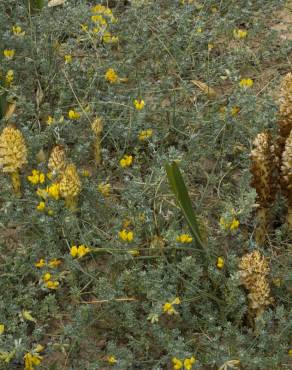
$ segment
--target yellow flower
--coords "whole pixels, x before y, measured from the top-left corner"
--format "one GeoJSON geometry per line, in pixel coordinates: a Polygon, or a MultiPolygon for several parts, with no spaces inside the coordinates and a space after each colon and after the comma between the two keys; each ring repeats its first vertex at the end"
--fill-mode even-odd
{"type": "Polygon", "coordinates": [[[211,51],[214,47],[215,46],[211,43],[208,43],[208,51],[211,51]]]}
{"type": "Polygon", "coordinates": [[[5,329],[5,325],[4,324],[0,324],[0,335],[2,335],[4,333],[5,329]]]}
{"type": "Polygon", "coordinates": [[[247,31],[242,29],[235,29],[234,28],[233,33],[234,38],[239,39],[247,38],[246,37],[247,35],[247,31]]]}
{"type": "Polygon", "coordinates": [[[78,120],[80,117],[80,113],[79,113],[74,110],[69,110],[68,115],[69,119],[74,120],[78,120]]]}
{"type": "Polygon", "coordinates": [[[90,248],[84,245],[80,245],[78,248],[78,257],[80,257],[80,258],[84,256],[85,255],[90,252],[90,248]]]}
{"type": "Polygon", "coordinates": [[[179,235],[176,239],[176,241],[182,243],[186,244],[187,243],[191,243],[193,239],[190,235],[186,234],[183,234],[179,235]]]}
{"type": "Polygon", "coordinates": [[[50,209],[47,211],[47,212],[49,216],[53,216],[54,215],[54,211],[50,209]]]}
{"type": "Polygon", "coordinates": [[[40,365],[41,361],[42,361],[42,357],[36,354],[33,354],[29,352],[24,355],[25,370],[34,370],[34,366],[36,366],[40,365]]]}
{"type": "Polygon", "coordinates": [[[46,188],[46,193],[52,198],[56,200],[58,200],[60,197],[60,187],[59,183],[54,183],[52,184],[46,188]]]}
{"type": "Polygon", "coordinates": [[[172,360],[173,365],[173,369],[178,370],[182,369],[183,366],[183,362],[179,359],[175,357],[173,357],[172,360]]]}
{"type": "Polygon", "coordinates": [[[43,346],[39,344],[38,343],[34,349],[35,350],[33,351],[38,353],[43,351],[44,350],[44,346],[43,346]]]}
{"type": "Polygon", "coordinates": [[[139,133],[138,138],[141,142],[142,141],[146,140],[151,137],[153,133],[153,130],[151,129],[146,129],[148,130],[143,130],[139,133]]]}
{"type": "Polygon", "coordinates": [[[178,314],[178,312],[174,309],[173,305],[177,305],[181,303],[181,302],[179,298],[180,297],[176,297],[172,302],[166,302],[163,306],[163,312],[169,315],[178,314]]]}
{"type": "Polygon", "coordinates": [[[20,26],[16,26],[16,25],[12,27],[12,33],[16,36],[24,36],[25,34],[25,33],[20,26]]]}
{"type": "Polygon", "coordinates": [[[105,18],[104,19],[102,15],[93,15],[91,18],[91,19],[94,23],[98,23],[99,25],[107,27],[105,26],[107,26],[107,22],[105,18]]]}
{"type": "Polygon", "coordinates": [[[240,83],[239,84],[240,87],[245,89],[249,88],[253,86],[253,80],[249,78],[247,79],[241,79],[240,83]]]}
{"type": "Polygon", "coordinates": [[[127,167],[131,166],[132,162],[133,162],[133,158],[132,155],[124,155],[122,159],[120,161],[120,166],[124,168],[127,167]]]}
{"type": "Polygon", "coordinates": [[[119,79],[117,74],[114,69],[110,68],[110,70],[109,68],[105,74],[105,80],[111,83],[115,83],[118,82],[119,79]]]}
{"type": "Polygon", "coordinates": [[[69,54],[65,54],[67,55],[64,55],[65,64],[70,64],[72,61],[72,56],[69,54]]]}
{"type": "Polygon", "coordinates": [[[62,261],[55,258],[56,259],[53,259],[48,263],[49,267],[54,268],[58,267],[62,262],[62,261]]]}
{"type": "Polygon", "coordinates": [[[107,8],[103,5],[98,4],[91,8],[91,12],[94,13],[103,13],[106,9],[107,8]]]}
{"type": "Polygon", "coordinates": [[[45,189],[38,188],[36,192],[38,196],[44,199],[47,199],[48,195],[48,194],[45,189]]]}
{"type": "Polygon", "coordinates": [[[43,277],[44,278],[42,278],[44,282],[46,282],[50,280],[51,278],[51,274],[50,273],[46,273],[43,277]]]}
{"type": "Polygon", "coordinates": [[[193,365],[196,361],[195,357],[190,357],[192,358],[186,358],[184,361],[184,368],[187,370],[191,370],[193,365]]]}
{"type": "Polygon", "coordinates": [[[196,33],[202,33],[202,29],[203,28],[199,27],[196,29],[196,33]]]}
{"type": "Polygon", "coordinates": [[[47,122],[46,120],[47,125],[49,125],[49,126],[55,122],[54,118],[53,117],[49,115],[47,118],[47,122]]]}
{"type": "Polygon", "coordinates": [[[239,107],[235,106],[233,107],[232,107],[231,111],[231,115],[234,116],[235,116],[239,113],[240,109],[239,107]]]}
{"type": "Polygon", "coordinates": [[[231,223],[229,227],[231,231],[232,230],[236,230],[239,226],[239,222],[238,220],[234,218],[231,223]]]}
{"type": "Polygon", "coordinates": [[[46,282],[46,287],[49,289],[55,290],[56,289],[59,287],[59,283],[58,281],[54,281],[50,280],[46,282]]]}
{"type": "Polygon", "coordinates": [[[135,99],[134,101],[134,105],[137,110],[142,110],[144,108],[145,104],[144,100],[139,100],[135,99]]]}
{"type": "Polygon", "coordinates": [[[124,228],[123,231],[122,229],[119,233],[120,240],[121,238],[124,241],[129,242],[133,241],[134,235],[132,231],[127,232],[124,228]]]}
{"type": "Polygon", "coordinates": [[[84,256],[92,250],[88,247],[84,245],[79,245],[81,246],[72,246],[70,250],[70,253],[73,258],[77,258],[76,257],[80,258],[84,256]]]}
{"type": "Polygon", "coordinates": [[[116,357],[112,355],[107,357],[107,362],[112,365],[115,365],[113,364],[117,363],[116,357]]]}
{"type": "Polygon", "coordinates": [[[108,197],[110,194],[111,189],[111,185],[109,183],[105,183],[103,182],[98,185],[98,190],[104,197],[108,197]]]}
{"type": "Polygon", "coordinates": [[[44,259],[40,259],[39,261],[35,263],[35,267],[40,268],[44,267],[46,264],[44,259]]]}
{"type": "Polygon", "coordinates": [[[38,209],[36,210],[43,211],[44,210],[46,206],[45,204],[46,203],[42,201],[40,202],[39,203],[36,208],[38,209]]]}
{"type": "Polygon", "coordinates": [[[289,349],[288,351],[288,355],[291,356],[292,356],[292,349],[289,349]]]}
{"type": "Polygon", "coordinates": [[[231,222],[227,221],[224,217],[221,217],[219,222],[222,228],[228,230],[228,229],[232,231],[232,230],[236,230],[239,226],[240,223],[239,222],[236,218],[233,218],[231,222]]]}
{"type": "Polygon", "coordinates": [[[112,43],[117,43],[119,40],[120,39],[116,36],[112,36],[110,32],[105,32],[103,36],[103,40],[105,43],[114,44],[112,43]]]}
{"type": "Polygon", "coordinates": [[[7,86],[9,86],[13,83],[14,79],[14,71],[12,70],[8,70],[5,77],[5,82],[7,86]]]}
{"type": "Polygon", "coordinates": [[[45,175],[37,170],[33,169],[35,170],[32,170],[32,175],[28,176],[27,178],[29,181],[30,182],[35,185],[39,183],[41,184],[45,182],[45,175]]]}
{"type": "Polygon", "coordinates": [[[11,49],[5,49],[3,52],[4,56],[8,59],[12,59],[13,58],[15,54],[15,50],[11,49]]]}
{"type": "Polygon", "coordinates": [[[72,246],[70,249],[70,253],[73,258],[77,257],[78,253],[78,247],[76,246],[72,246]]]}
{"type": "Polygon", "coordinates": [[[225,262],[223,258],[224,257],[218,257],[217,260],[216,265],[218,269],[222,269],[224,266],[225,262]]]}

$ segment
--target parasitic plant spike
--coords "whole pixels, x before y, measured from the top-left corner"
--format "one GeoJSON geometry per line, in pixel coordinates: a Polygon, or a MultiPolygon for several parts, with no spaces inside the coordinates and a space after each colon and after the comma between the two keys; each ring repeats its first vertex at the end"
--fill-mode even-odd
{"type": "Polygon", "coordinates": [[[268,263],[265,257],[261,255],[259,251],[254,251],[251,253],[247,254],[242,257],[239,264],[240,276],[241,282],[248,291],[249,306],[251,314],[256,317],[260,316],[266,307],[270,305],[274,301],[270,296],[270,288],[268,282],[266,278],[270,270],[268,263]]]}
{"type": "Polygon", "coordinates": [[[4,173],[10,173],[13,189],[15,194],[19,196],[21,195],[21,185],[19,171],[27,162],[27,149],[25,141],[23,136],[21,132],[17,128],[12,125],[10,125],[3,130],[0,136],[0,167],[4,173]]]}
{"type": "Polygon", "coordinates": [[[53,176],[59,176],[65,171],[66,165],[66,156],[64,148],[60,145],[56,145],[52,150],[49,158],[48,165],[49,170],[52,172],[53,176]]]}
{"type": "Polygon", "coordinates": [[[95,135],[94,148],[94,156],[96,165],[99,166],[101,163],[102,158],[101,157],[101,135],[103,128],[103,124],[102,119],[98,117],[93,122],[91,126],[92,130],[93,131],[95,135]]]}
{"type": "Polygon", "coordinates": [[[282,81],[280,89],[280,103],[279,110],[278,131],[278,135],[276,145],[276,152],[280,162],[281,160],[285,145],[286,140],[290,133],[292,129],[292,72],[286,74],[282,81]]]}
{"type": "Polygon", "coordinates": [[[254,148],[251,152],[251,166],[250,170],[252,177],[251,185],[256,189],[257,195],[257,200],[259,204],[259,207],[257,211],[257,227],[255,231],[255,239],[258,245],[262,245],[265,241],[267,231],[269,224],[269,217],[270,211],[269,209],[275,198],[277,190],[277,162],[270,134],[266,132],[258,134],[253,144],[254,148]]]}
{"type": "Polygon", "coordinates": [[[61,196],[65,199],[65,203],[67,208],[74,212],[78,209],[77,208],[78,197],[81,191],[81,182],[75,165],[73,164],[68,164],[61,179],[60,184],[60,192],[61,196]]]}
{"type": "Polygon", "coordinates": [[[289,229],[292,229],[292,129],[286,141],[282,157],[281,172],[281,186],[282,190],[288,201],[287,226],[288,224],[289,229]]]}

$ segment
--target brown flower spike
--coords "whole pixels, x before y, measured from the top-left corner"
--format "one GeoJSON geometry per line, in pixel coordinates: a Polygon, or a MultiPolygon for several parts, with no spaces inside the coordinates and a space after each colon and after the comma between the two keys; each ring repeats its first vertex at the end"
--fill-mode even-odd
{"type": "Polygon", "coordinates": [[[101,163],[102,158],[101,157],[101,135],[103,128],[103,124],[102,119],[98,117],[93,122],[91,126],[92,130],[93,131],[95,135],[94,148],[94,156],[96,165],[99,166],[101,163]]]}
{"type": "Polygon", "coordinates": [[[255,239],[259,246],[264,243],[269,223],[269,209],[273,202],[277,191],[277,162],[270,134],[266,132],[258,134],[253,144],[254,148],[251,152],[251,167],[250,169],[252,176],[251,186],[255,188],[257,193],[257,200],[259,204],[259,207],[257,211],[257,227],[255,231],[255,239]]]}
{"type": "Polygon", "coordinates": [[[290,72],[283,78],[280,89],[280,105],[279,110],[278,131],[278,135],[276,149],[277,155],[280,161],[281,161],[283,150],[284,152],[285,143],[291,131],[292,127],[292,73],[290,72]]]}
{"type": "Polygon", "coordinates": [[[63,147],[59,145],[56,145],[52,150],[49,158],[48,165],[49,170],[52,172],[53,176],[60,176],[65,171],[66,165],[66,156],[65,151],[63,147]]]}
{"type": "Polygon", "coordinates": [[[27,162],[27,149],[24,138],[21,132],[14,126],[10,125],[3,130],[0,136],[0,167],[4,173],[10,173],[14,192],[20,197],[21,191],[20,192],[21,185],[19,171],[27,162]]]}
{"type": "Polygon", "coordinates": [[[282,190],[288,201],[287,226],[288,224],[289,229],[292,229],[292,129],[286,141],[284,151],[282,156],[281,173],[281,186],[282,190]]]}
{"type": "Polygon", "coordinates": [[[270,270],[268,263],[265,257],[261,255],[259,251],[255,251],[245,255],[241,259],[239,264],[240,276],[241,282],[248,291],[249,306],[251,314],[256,317],[260,316],[264,309],[271,304],[273,300],[270,296],[270,288],[266,278],[270,270]]]}
{"type": "Polygon", "coordinates": [[[81,182],[76,168],[74,164],[68,164],[66,167],[64,174],[62,176],[60,183],[60,193],[61,195],[65,200],[66,207],[72,211],[76,211],[77,207],[78,197],[81,191],[81,182]]]}

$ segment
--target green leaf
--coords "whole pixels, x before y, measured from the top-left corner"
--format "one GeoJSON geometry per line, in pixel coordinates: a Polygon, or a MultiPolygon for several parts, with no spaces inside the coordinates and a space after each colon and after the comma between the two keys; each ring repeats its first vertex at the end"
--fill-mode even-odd
{"type": "Polygon", "coordinates": [[[197,245],[203,248],[206,248],[202,241],[202,238],[200,234],[199,226],[195,212],[191,204],[191,200],[190,198],[184,181],[178,166],[174,161],[172,164],[166,164],[166,170],[168,178],[171,188],[174,193],[178,204],[187,222],[190,229],[192,235],[197,245]]]}
{"type": "Polygon", "coordinates": [[[26,0],[28,1],[28,5],[31,11],[35,11],[40,10],[44,7],[45,3],[44,5],[44,0],[26,0]]]}

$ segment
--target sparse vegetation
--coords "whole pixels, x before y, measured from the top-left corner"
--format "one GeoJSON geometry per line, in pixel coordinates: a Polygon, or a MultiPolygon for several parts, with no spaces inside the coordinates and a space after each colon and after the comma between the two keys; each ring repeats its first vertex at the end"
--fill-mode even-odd
{"type": "Polygon", "coordinates": [[[291,211],[291,32],[285,23],[292,17],[292,1],[272,0],[235,1],[231,0],[133,0],[129,1],[43,0],[8,0],[0,2],[0,289],[0,369],[90,370],[103,369],[128,370],[132,369],[281,370],[289,369],[292,354],[291,331],[291,211]]]}

